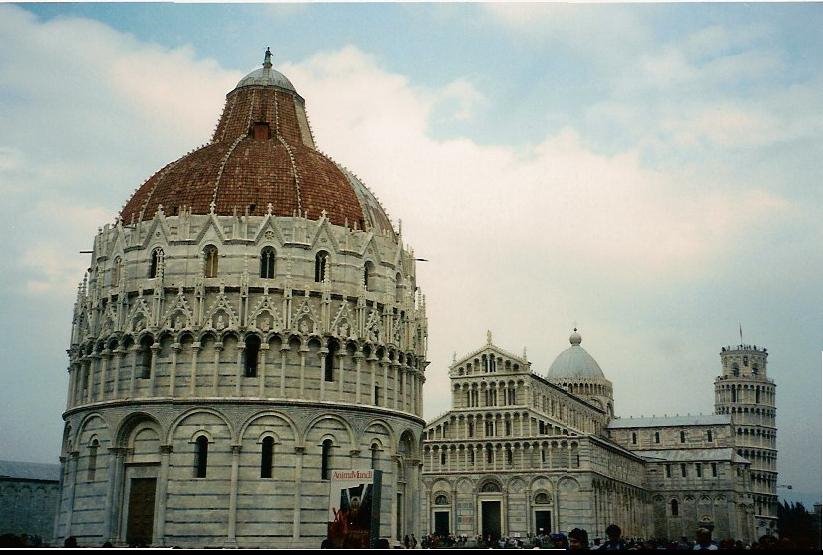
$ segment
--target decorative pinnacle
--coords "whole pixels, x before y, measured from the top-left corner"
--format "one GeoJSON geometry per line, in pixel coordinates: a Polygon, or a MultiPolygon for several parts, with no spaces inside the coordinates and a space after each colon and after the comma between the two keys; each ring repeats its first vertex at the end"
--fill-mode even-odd
{"type": "Polygon", "coordinates": [[[492,343],[492,332],[489,330],[487,330],[486,338],[487,340],[487,344],[491,345],[492,343]]]}
{"type": "Polygon", "coordinates": [[[272,54],[269,47],[268,46],[265,55],[263,65],[264,68],[271,68],[272,66],[271,60],[272,54]]]}

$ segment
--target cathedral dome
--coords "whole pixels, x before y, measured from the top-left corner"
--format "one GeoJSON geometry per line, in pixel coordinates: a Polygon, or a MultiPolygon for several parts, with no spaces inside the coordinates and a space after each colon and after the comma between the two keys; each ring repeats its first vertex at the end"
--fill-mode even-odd
{"type": "Polygon", "coordinates": [[[351,173],[317,150],[306,115],[304,101],[287,78],[271,67],[271,53],[267,50],[263,67],[247,74],[227,96],[224,109],[210,142],[160,169],[138,188],[120,212],[120,219],[126,224],[151,219],[161,207],[166,215],[175,215],[184,209],[192,214],[234,214],[265,215],[269,210],[276,216],[300,215],[317,221],[324,214],[332,224],[394,235],[390,220],[372,193],[351,173]]]}
{"type": "Polygon", "coordinates": [[[597,379],[604,380],[605,376],[595,359],[584,349],[580,345],[582,338],[576,328],[575,328],[569,339],[571,346],[567,349],[558,355],[550,367],[547,376],[550,381],[570,379],[587,379],[592,380],[597,379]]]}

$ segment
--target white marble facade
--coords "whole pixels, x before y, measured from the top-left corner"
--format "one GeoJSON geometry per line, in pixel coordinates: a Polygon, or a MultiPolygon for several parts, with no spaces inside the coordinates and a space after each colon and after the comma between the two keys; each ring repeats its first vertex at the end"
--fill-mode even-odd
{"type": "Polygon", "coordinates": [[[423,486],[421,500],[424,532],[474,536],[498,535],[519,537],[550,532],[566,532],[575,527],[586,528],[591,538],[605,537],[605,527],[616,522],[627,537],[678,539],[682,536],[693,537],[697,526],[712,528],[714,537],[751,541],[765,533],[774,533],[767,478],[777,479],[765,456],[760,464],[763,482],[754,482],[755,464],[751,459],[753,437],[763,442],[774,438],[773,383],[765,378],[765,350],[752,358],[755,347],[741,346],[735,351],[747,351],[746,366],[759,365],[755,377],[735,375],[725,347],[721,353],[724,375],[717,379],[717,414],[654,418],[613,418],[612,387],[595,360],[580,346],[582,339],[576,329],[569,338],[571,346],[557,357],[545,377],[532,371],[530,361],[493,345],[490,333],[484,346],[452,363],[449,370],[452,387],[452,410],[428,423],[423,436],[423,486]],[[744,415],[759,415],[760,434],[741,435],[737,429],[744,415]],[[729,385],[733,378],[763,381],[738,385],[749,398],[730,400],[729,385]],[[764,388],[755,399],[755,386],[764,388]]]}
{"type": "Polygon", "coordinates": [[[80,545],[129,544],[131,484],[140,479],[156,480],[154,510],[140,509],[151,517],[151,544],[191,546],[318,546],[325,534],[329,482],[320,476],[324,442],[331,441],[327,465],[332,469],[377,467],[384,471],[383,536],[396,537],[416,531],[416,490],[420,471],[421,401],[427,334],[424,299],[416,289],[413,256],[393,234],[361,231],[299,217],[190,215],[158,215],[131,228],[120,224],[102,229],[95,239],[91,271],[79,290],[73,322],[69,372],[70,383],[62,457],[64,478],[55,538],[77,537],[80,545]],[[197,477],[198,437],[207,443],[207,468],[204,477],[197,477]],[[271,437],[271,478],[261,471],[262,444],[271,437]],[[263,252],[274,253],[274,274],[261,278],[263,252]],[[216,249],[217,266],[208,278],[209,248],[216,249]],[[318,263],[324,264],[321,277],[316,272],[318,263]]]}

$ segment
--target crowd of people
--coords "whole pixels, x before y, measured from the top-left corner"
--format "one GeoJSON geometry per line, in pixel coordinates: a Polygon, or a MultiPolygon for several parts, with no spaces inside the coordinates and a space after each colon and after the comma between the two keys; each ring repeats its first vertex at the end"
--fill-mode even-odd
{"type": "Polygon", "coordinates": [[[768,535],[761,536],[758,541],[749,544],[729,538],[717,541],[712,539],[710,530],[705,528],[698,529],[693,540],[683,537],[678,540],[670,540],[655,538],[624,538],[619,526],[612,524],[606,528],[606,538],[590,538],[585,529],[574,528],[567,534],[562,533],[530,535],[524,538],[510,537],[477,536],[471,540],[465,536],[429,534],[421,540],[421,548],[466,548],[536,549],[599,550],[605,551],[652,550],[698,551],[703,550],[780,550],[810,547],[817,550],[819,547],[797,545],[789,538],[784,537],[779,539],[768,535]]]}

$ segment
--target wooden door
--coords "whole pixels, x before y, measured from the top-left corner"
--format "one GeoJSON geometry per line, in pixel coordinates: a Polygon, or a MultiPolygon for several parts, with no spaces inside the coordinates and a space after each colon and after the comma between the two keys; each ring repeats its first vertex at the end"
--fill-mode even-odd
{"type": "Polygon", "coordinates": [[[153,534],[156,482],[156,478],[131,478],[128,509],[127,542],[130,546],[147,546],[151,545],[153,534]]]}

